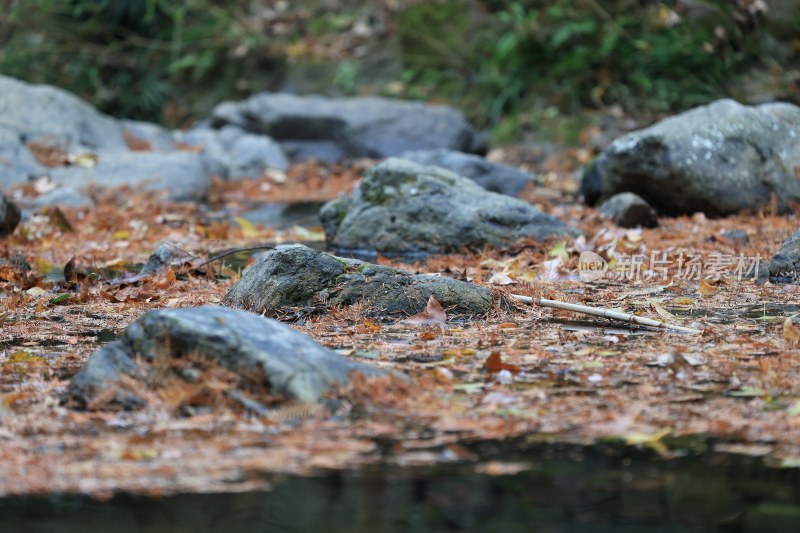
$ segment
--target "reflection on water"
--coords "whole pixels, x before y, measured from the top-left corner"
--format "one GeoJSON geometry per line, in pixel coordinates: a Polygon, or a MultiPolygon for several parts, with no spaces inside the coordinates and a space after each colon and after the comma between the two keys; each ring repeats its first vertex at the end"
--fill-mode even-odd
{"type": "MultiPolygon", "coordinates": [[[[232,494],[208,494],[150,498],[120,495],[105,503],[79,497],[55,497],[47,499],[14,498],[0,502],[1,531],[75,533],[89,531],[195,533],[209,531],[243,532],[257,531],[339,532],[515,531],[632,531],[671,532],[688,531],[795,531],[800,517],[800,471],[765,468],[758,459],[720,454],[661,460],[646,452],[614,447],[596,448],[537,446],[512,455],[531,464],[532,469],[513,475],[490,476],[476,473],[473,464],[431,468],[385,468],[323,475],[310,478],[291,476],[275,477],[273,491],[232,494]]],[[[498,455],[500,450],[482,451],[482,457],[498,455]]]]}

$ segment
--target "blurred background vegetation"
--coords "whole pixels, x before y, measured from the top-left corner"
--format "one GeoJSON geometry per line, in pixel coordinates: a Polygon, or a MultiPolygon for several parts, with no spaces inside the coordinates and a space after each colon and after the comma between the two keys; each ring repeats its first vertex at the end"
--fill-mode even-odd
{"type": "Polygon", "coordinates": [[[595,111],[608,111],[644,122],[727,95],[749,103],[774,99],[797,100],[800,87],[800,3],[795,0],[552,0],[548,1],[472,0],[407,1],[397,0],[315,0],[303,2],[252,0],[188,0],[180,3],[163,0],[0,0],[0,73],[39,83],[48,83],[71,90],[111,115],[181,126],[203,116],[222,99],[240,99],[265,89],[338,95],[377,94],[449,103],[463,110],[472,122],[491,131],[495,145],[515,141],[527,134],[545,134],[559,123],[561,142],[576,142],[577,127],[568,126],[595,111]]]}

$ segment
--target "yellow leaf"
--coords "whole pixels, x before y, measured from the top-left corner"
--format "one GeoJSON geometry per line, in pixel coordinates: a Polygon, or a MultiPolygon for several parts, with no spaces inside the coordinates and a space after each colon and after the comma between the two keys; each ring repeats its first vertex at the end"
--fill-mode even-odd
{"type": "Polygon", "coordinates": [[[254,237],[258,236],[261,233],[259,229],[255,224],[248,220],[242,217],[234,217],[234,221],[238,224],[241,229],[243,236],[247,238],[254,237]]]}
{"type": "Polygon", "coordinates": [[[309,241],[325,241],[325,233],[321,229],[313,228],[305,228],[298,225],[293,226],[293,230],[298,239],[298,240],[309,241]]]}
{"type": "Polygon", "coordinates": [[[569,255],[566,249],[567,241],[562,241],[555,245],[547,254],[551,257],[560,259],[562,263],[568,261],[569,255]]]}
{"type": "Polygon", "coordinates": [[[701,278],[697,292],[697,293],[703,296],[710,296],[716,293],[717,289],[716,287],[710,284],[705,280],[701,278]]]}
{"type": "Polygon", "coordinates": [[[627,445],[645,446],[652,449],[662,456],[669,456],[669,450],[662,440],[663,438],[671,433],[671,428],[665,428],[653,434],[631,433],[623,436],[627,445]]]}
{"type": "Polygon", "coordinates": [[[40,296],[46,293],[46,291],[40,287],[32,287],[26,291],[26,293],[32,296],[40,296]]]}
{"type": "Polygon", "coordinates": [[[114,240],[128,240],[130,237],[130,232],[127,230],[121,230],[112,234],[111,237],[114,240]]]}
{"type": "Polygon", "coordinates": [[[42,274],[46,274],[54,270],[56,267],[54,264],[44,259],[36,259],[36,269],[37,273],[42,274]]]}
{"type": "Polygon", "coordinates": [[[693,305],[695,302],[691,298],[687,297],[681,297],[673,300],[672,303],[675,305],[693,305]]]}

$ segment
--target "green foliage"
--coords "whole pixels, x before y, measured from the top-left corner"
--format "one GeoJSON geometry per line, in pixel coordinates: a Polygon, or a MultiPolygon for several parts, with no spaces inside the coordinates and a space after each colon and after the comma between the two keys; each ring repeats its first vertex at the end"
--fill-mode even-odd
{"type": "Polygon", "coordinates": [[[197,109],[183,107],[189,100],[207,108],[209,101],[203,95],[203,87],[218,85],[210,96],[215,100],[236,95],[236,83],[253,64],[278,63],[267,39],[267,34],[247,23],[241,14],[247,2],[216,3],[208,0],[188,0],[184,2],[169,2],[165,0],[71,0],[63,2],[51,2],[44,0],[19,0],[8,3],[6,16],[0,23],[0,73],[39,83],[49,83],[66,88],[91,101],[101,109],[117,116],[174,122],[197,109]],[[224,79],[228,86],[220,92],[219,81],[224,79]]]}
{"type": "MultiPolygon", "coordinates": [[[[628,111],[639,115],[675,111],[725,96],[724,80],[758,58],[757,34],[749,34],[737,26],[734,16],[735,3],[720,1],[712,19],[704,24],[667,19],[670,9],[656,1],[646,8],[626,1],[600,2],[593,0],[557,0],[548,2],[540,1],[487,2],[496,12],[480,19],[478,26],[464,32],[475,36],[464,43],[468,48],[460,57],[450,53],[439,58],[431,57],[440,47],[427,44],[428,57],[418,62],[414,54],[407,55],[405,81],[411,95],[441,96],[460,103],[474,121],[484,126],[503,124],[502,138],[509,137],[508,127],[514,121],[502,120],[506,115],[555,107],[568,114],[589,107],[601,107],[618,104],[628,111]],[[726,29],[726,39],[713,35],[717,25],[726,29]]],[[[417,17],[417,32],[425,34],[427,40],[456,31],[464,20],[437,20],[427,26],[417,17]]],[[[436,3],[427,5],[428,10],[435,10],[436,3]]]]}

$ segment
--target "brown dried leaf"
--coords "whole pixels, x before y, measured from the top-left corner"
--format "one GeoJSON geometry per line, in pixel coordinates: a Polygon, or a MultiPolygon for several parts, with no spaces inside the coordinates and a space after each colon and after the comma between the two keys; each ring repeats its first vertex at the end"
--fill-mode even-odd
{"type": "Polygon", "coordinates": [[[520,372],[521,369],[515,365],[504,363],[499,351],[492,351],[490,355],[485,361],[484,365],[487,371],[491,373],[498,372],[505,370],[515,374],[520,372]]]}
{"type": "Polygon", "coordinates": [[[427,302],[426,311],[417,314],[400,321],[400,323],[421,325],[440,324],[446,324],[447,318],[446,313],[436,298],[432,294],[427,302]]]}

